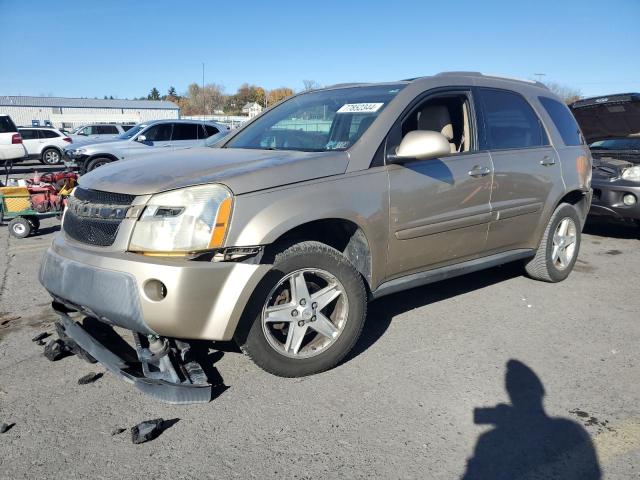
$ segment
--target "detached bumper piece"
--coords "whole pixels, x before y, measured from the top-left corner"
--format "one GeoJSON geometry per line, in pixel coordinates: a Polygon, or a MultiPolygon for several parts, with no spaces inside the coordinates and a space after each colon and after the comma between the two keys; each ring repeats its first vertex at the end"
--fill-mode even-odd
{"type": "Polygon", "coordinates": [[[140,391],[166,403],[175,404],[208,403],[211,399],[212,387],[199,363],[192,359],[190,344],[185,342],[161,337],[149,337],[134,333],[135,350],[111,327],[94,319],[86,318],[84,325],[80,325],[60,309],[55,309],[59,316],[58,327],[81,348],[103,365],[113,374],[137,387],[140,391]],[[87,321],[95,320],[87,325],[87,321]]]}

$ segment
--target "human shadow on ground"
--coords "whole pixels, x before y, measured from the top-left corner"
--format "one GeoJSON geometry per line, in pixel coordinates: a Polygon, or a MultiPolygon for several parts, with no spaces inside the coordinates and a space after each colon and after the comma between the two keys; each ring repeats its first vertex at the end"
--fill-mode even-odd
{"type": "Polygon", "coordinates": [[[525,364],[517,360],[509,360],[506,366],[505,385],[512,405],[499,404],[490,408],[475,408],[474,413],[474,423],[481,425],[493,425],[493,429],[481,435],[477,442],[473,456],[468,461],[463,480],[493,479],[497,480],[536,479],[589,480],[602,478],[601,472],[594,446],[586,430],[579,424],[568,419],[548,417],[543,407],[544,387],[538,376],[525,364]]]}

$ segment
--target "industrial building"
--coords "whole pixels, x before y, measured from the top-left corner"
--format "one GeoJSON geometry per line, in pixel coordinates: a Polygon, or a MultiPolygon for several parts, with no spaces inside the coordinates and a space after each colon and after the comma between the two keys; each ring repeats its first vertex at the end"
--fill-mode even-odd
{"type": "Polygon", "coordinates": [[[137,123],[145,121],[161,119],[176,119],[180,117],[179,107],[174,103],[167,101],[75,98],[20,96],[0,96],[0,113],[10,115],[16,125],[23,126],[42,126],[49,125],[59,128],[69,129],[89,123],[137,123]]]}

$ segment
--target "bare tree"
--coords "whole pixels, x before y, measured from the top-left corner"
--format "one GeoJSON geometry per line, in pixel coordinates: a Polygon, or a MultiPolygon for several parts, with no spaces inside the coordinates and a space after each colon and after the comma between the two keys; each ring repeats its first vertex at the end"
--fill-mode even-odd
{"type": "Polygon", "coordinates": [[[303,80],[304,90],[304,91],[308,91],[317,89],[322,88],[320,84],[314,80],[303,80]]]}
{"type": "Polygon", "coordinates": [[[560,97],[565,103],[569,104],[574,102],[578,100],[582,97],[582,93],[579,89],[569,86],[560,84],[556,82],[544,82],[548,89],[560,97]]]}

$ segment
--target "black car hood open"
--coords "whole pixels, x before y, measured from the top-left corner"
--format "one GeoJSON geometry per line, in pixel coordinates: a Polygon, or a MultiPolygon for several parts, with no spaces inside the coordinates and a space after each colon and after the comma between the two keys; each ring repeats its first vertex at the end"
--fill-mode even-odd
{"type": "Polygon", "coordinates": [[[574,115],[579,124],[587,142],[589,143],[609,138],[617,138],[633,136],[640,136],[640,93],[628,93],[586,99],[577,101],[570,105],[574,115]]]}
{"type": "Polygon", "coordinates": [[[92,171],[80,178],[79,185],[83,188],[136,195],[152,194],[188,186],[218,182],[225,184],[236,194],[240,194],[344,173],[348,164],[348,153],[343,151],[329,152],[312,152],[282,151],[200,147],[170,152],[159,152],[129,161],[118,161],[92,171]]]}

